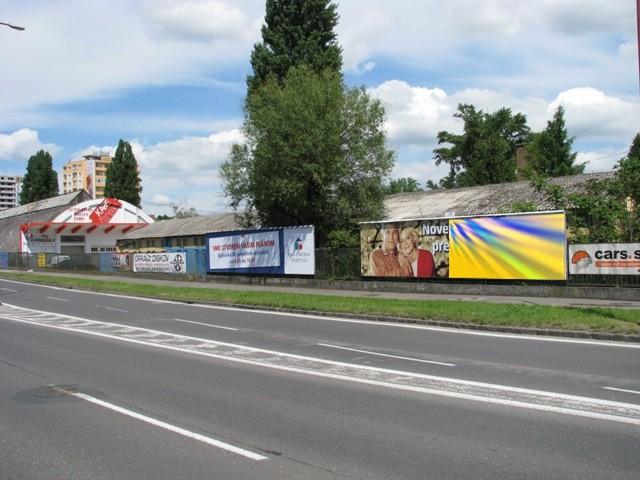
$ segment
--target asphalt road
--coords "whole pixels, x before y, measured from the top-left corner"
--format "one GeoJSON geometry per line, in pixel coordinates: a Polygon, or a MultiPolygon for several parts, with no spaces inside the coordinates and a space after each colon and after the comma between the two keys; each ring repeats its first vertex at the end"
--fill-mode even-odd
{"type": "Polygon", "coordinates": [[[0,479],[375,479],[486,479],[640,479],[640,344],[505,335],[200,306],[87,293],[0,280],[0,453],[0,479]]]}

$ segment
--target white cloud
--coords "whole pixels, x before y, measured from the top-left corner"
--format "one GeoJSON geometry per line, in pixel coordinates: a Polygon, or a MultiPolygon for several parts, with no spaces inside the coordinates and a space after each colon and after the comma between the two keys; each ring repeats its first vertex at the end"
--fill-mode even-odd
{"type": "Polygon", "coordinates": [[[30,156],[34,155],[37,151],[42,149],[47,151],[53,155],[58,151],[58,146],[51,144],[44,144],[40,142],[38,132],[30,129],[20,129],[10,134],[4,134],[0,133],[0,160],[27,160],[30,156]]]}
{"type": "Polygon", "coordinates": [[[259,30],[253,21],[241,10],[222,1],[206,0],[177,2],[165,0],[148,5],[150,20],[159,33],[169,37],[187,41],[211,42],[216,40],[245,41],[257,40],[259,30]]]}
{"type": "Polygon", "coordinates": [[[443,130],[460,132],[463,125],[461,121],[453,118],[459,103],[469,103],[487,112],[492,112],[503,107],[511,108],[514,113],[521,112],[527,116],[528,122],[534,131],[543,129],[559,105],[563,105],[566,111],[565,119],[569,133],[580,141],[614,140],[625,141],[633,137],[638,127],[637,120],[640,116],[640,103],[609,96],[593,88],[576,88],[563,91],[550,103],[539,97],[518,98],[511,95],[485,89],[466,89],[450,94],[439,88],[428,88],[420,86],[412,86],[402,81],[390,80],[371,90],[372,95],[381,100],[387,109],[387,128],[390,142],[395,145],[407,144],[430,145],[435,144],[437,132],[443,130]]]}
{"type": "Polygon", "coordinates": [[[170,205],[171,201],[172,200],[168,197],[164,195],[160,194],[154,194],[150,202],[154,204],[162,206],[166,206],[170,205]]]}
{"type": "Polygon", "coordinates": [[[586,163],[585,171],[589,172],[610,171],[621,158],[625,156],[627,150],[621,149],[604,149],[593,151],[578,152],[576,163],[586,163]]]}
{"type": "Polygon", "coordinates": [[[560,93],[557,97],[548,107],[553,111],[562,104],[566,111],[565,117],[568,129],[572,135],[576,135],[579,139],[600,140],[613,140],[627,141],[637,133],[640,116],[640,102],[633,102],[609,96],[602,92],[593,88],[574,88],[560,93]]]}

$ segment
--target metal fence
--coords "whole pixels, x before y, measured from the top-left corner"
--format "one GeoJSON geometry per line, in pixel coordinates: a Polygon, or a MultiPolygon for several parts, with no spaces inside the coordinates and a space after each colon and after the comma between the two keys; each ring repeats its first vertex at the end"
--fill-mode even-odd
{"type": "MultiPolygon", "coordinates": [[[[0,252],[0,268],[6,264],[8,268],[23,269],[61,271],[102,272],[106,273],[133,272],[133,254],[103,253],[81,254],[59,254],[55,253],[40,254],[4,253],[0,252]]],[[[316,249],[316,279],[361,280],[360,259],[361,253],[358,247],[348,249],[316,249]]],[[[582,286],[612,286],[640,288],[640,275],[570,275],[565,282],[552,282],[557,285],[582,286]]],[[[184,253],[186,260],[186,275],[203,278],[207,276],[206,253],[204,248],[174,248],[166,251],[184,253]]],[[[468,280],[464,283],[493,284],[547,284],[551,282],[497,281],[485,280],[468,280]]],[[[428,279],[424,280],[396,278],[392,280],[413,282],[422,281],[446,283],[448,279],[428,279]]]]}

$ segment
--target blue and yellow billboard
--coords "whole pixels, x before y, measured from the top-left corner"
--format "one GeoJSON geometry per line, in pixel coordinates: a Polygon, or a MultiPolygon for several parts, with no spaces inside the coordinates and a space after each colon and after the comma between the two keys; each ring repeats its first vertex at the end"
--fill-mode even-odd
{"type": "Polygon", "coordinates": [[[449,277],[463,279],[536,280],[566,280],[566,240],[565,213],[547,213],[461,218],[449,220],[449,246],[450,266],[449,277]]]}

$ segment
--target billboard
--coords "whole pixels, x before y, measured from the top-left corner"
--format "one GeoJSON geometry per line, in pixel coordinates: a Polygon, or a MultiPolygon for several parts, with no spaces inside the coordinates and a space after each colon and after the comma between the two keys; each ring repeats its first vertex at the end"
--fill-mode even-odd
{"type": "Polygon", "coordinates": [[[565,216],[563,212],[500,215],[457,218],[425,219],[393,222],[361,223],[361,275],[373,277],[438,278],[518,280],[566,280],[566,249],[565,216]]]}
{"type": "Polygon", "coordinates": [[[451,219],[449,232],[450,244],[450,277],[462,279],[536,280],[566,280],[566,233],[564,213],[528,214],[461,218],[451,219]]]}
{"type": "Polygon", "coordinates": [[[574,274],[622,275],[640,275],[640,243],[614,243],[610,244],[579,244],[569,245],[569,273],[574,274]]]}
{"type": "Polygon", "coordinates": [[[315,275],[315,253],[314,230],[313,226],[301,227],[280,228],[211,233],[207,235],[207,273],[253,273],[285,275],[315,275]]]}
{"type": "Polygon", "coordinates": [[[449,274],[449,222],[445,219],[436,219],[432,220],[418,220],[384,223],[362,224],[361,229],[361,275],[375,277],[434,278],[447,278],[449,274]]]}
{"type": "Polygon", "coordinates": [[[187,273],[186,255],[183,253],[137,253],[133,255],[133,271],[141,273],[160,273],[183,274],[187,273]]]}

